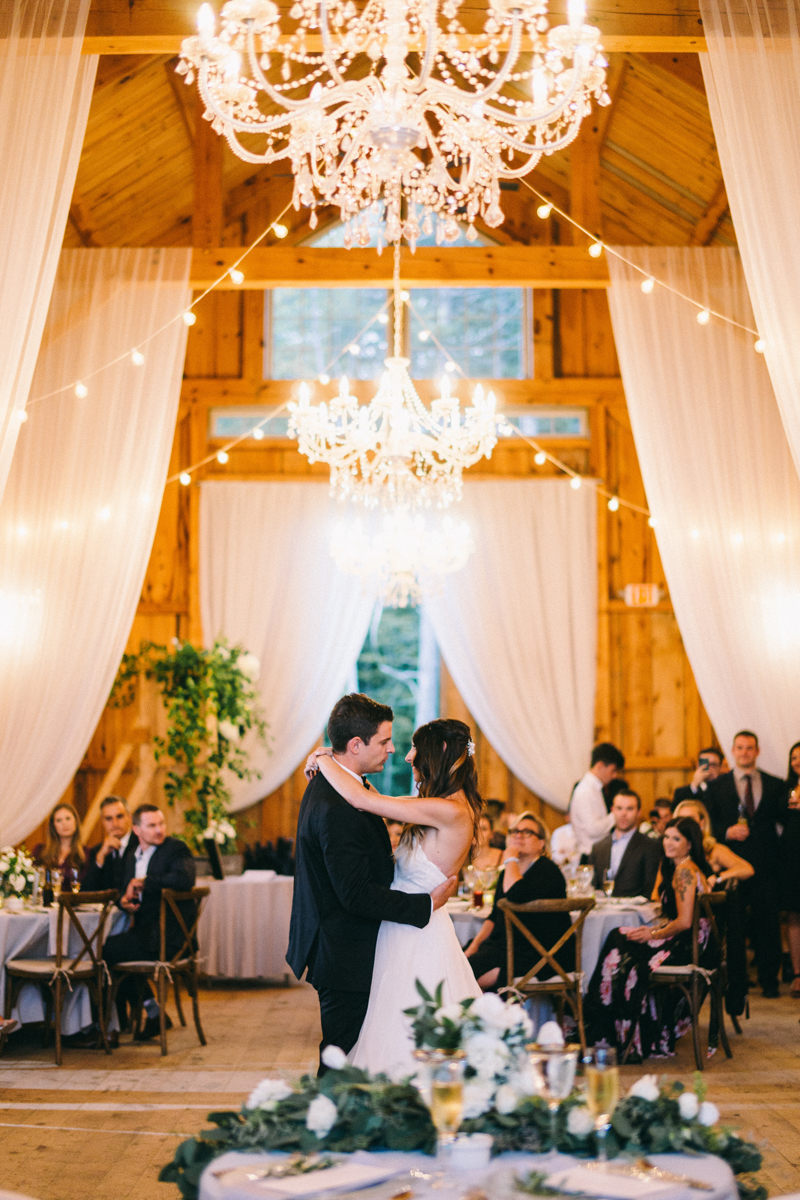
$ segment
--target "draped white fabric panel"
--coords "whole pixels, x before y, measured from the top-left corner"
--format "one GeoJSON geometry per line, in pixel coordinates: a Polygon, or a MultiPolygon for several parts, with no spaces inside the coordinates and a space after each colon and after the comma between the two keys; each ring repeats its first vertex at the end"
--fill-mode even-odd
{"type": "Polygon", "coordinates": [[[593,742],[597,624],[596,504],[594,489],[573,490],[565,479],[521,481],[471,481],[466,484],[459,514],[470,522],[477,549],[463,570],[446,578],[442,594],[425,603],[444,659],[464,702],[498,754],[524,784],[559,809],[566,811],[573,785],[587,769],[593,742]]]}
{"type": "MultiPolygon", "coordinates": [[[[764,360],[752,350],[752,337],[718,321],[700,327],[693,308],[658,285],[650,296],[641,293],[641,275],[609,255],[611,316],[636,447],[651,511],[657,520],[656,536],[679,627],[702,699],[724,748],[739,728],[754,729],[762,740],[761,766],[783,776],[789,747],[797,739],[800,708],[800,554],[800,488],[764,360]]],[[[751,319],[747,287],[735,249],[633,249],[625,247],[626,256],[659,279],[747,324],[751,319]]]]}
{"type": "Polygon", "coordinates": [[[200,549],[201,618],[207,646],[220,635],[254,653],[261,660],[260,696],[269,726],[269,745],[266,749],[252,738],[250,763],[263,777],[249,781],[229,780],[233,791],[232,811],[241,809],[276,790],[297,767],[322,732],[334,702],[342,695],[367,632],[376,597],[364,593],[359,580],[338,572],[329,553],[333,509],[325,484],[305,482],[251,483],[214,481],[201,484],[200,549]]]}
{"type": "Polygon", "coordinates": [[[188,304],[191,250],[67,250],[62,253],[33,382],[33,394],[43,394],[91,372],[139,343],[145,356],[144,366],[133,366],[129,357],[89,381],[89,395],[81,401],[70,391],[29,406],[29,421],[23,426],[0,510],[0,843],[16,842],[35,828],[62,795],[81,760],[105,704],[131,628],[153,540],[168,463],[178,405],[187,329],[180,319],[145,346],[144,340],[188,304]]]}
{"type": "Polygon", "coordinates": [[[0,499],[3,493],[20,427],[19,413],[24,410],[36,362],[68,215],[91,99],[98,57],[81,57],[81,46],[90,0],[3,0],[0,11],[0,253],[0,499]]]}
{"type": "Polygon", "coordinates": [[[798,472],[800,468],[800,245],[797,234],[797,197],[800,192],[800,0],[709,0],[699,0],[708,52],[700,55],[717,146],[757,326],[766,345],[765,354],[775,394],[798,472]]]}

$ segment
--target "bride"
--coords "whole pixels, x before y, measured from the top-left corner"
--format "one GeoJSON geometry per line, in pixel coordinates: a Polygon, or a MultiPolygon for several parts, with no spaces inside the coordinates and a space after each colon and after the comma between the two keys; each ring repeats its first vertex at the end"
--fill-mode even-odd
{"type": "MultiPolygon", "coordinates": [[[[416,729],[408,757],[420,795],[411,797],[382,796],[336,762],[329,747],[316,749],[309,758],[306,769],[318,767],[332,787],[351,805],[382,817],[402,821],[405,827],[395,854],[394,889],[410,893],[431,890],[460,871],[476,838],[482,805],[478,790],[469,726],[459,720],[437,719],[416,729]]],[[[383,1072],[395,1079],[416,1072],[409,1021],[403,1010],[418,1006],[417,978],[431,993],[443,981],[443,1005],[482,995],[445,908],[435,911],[425,928],[384,921],[379,929],[368,1009],[358,1041],[349,1056],[351,1063],[372,1073],[383,1072]]]]}

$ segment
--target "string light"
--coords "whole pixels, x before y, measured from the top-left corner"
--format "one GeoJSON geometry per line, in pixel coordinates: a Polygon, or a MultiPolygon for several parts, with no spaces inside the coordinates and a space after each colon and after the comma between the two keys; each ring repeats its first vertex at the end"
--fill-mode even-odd
{"type": "Polygon", "coordinates": [[[286,238],[289,232],[288,227],[280,223],[276,223],[272,226],[272,230],[277,238],[282,239],[286,238]]]}
{"type": "Polygon", "coordinates": [[[387,325],[389,319],[388,314],[384,312],[380,312],[376,318],[379,323],[383,325],[387,325]]]}
{"type": "Polygon", "coordinates": [[[323,372],[318,377],[319,384],[326,385],[330,383],[330,377],[327,373],[323,372]]]}
{"type": "Polygon", "coordinates": [[[534,461],[536,465],[541,466],[545,464],[547,460],[547,456],[545,452],[540,450],[536,453],[534,457],[534,461]]]}
{"type": "Polygon", "coordinates": [[[588,251],[589,255],[594,258],[600,258],[604,248],[603,243],[599,241],[595,241],[592,245],[589,246],[588,251]]]}
{"type": "Polygon", "coordinates": [[[652,516],[650,516],[647,523],[650,528],[655,528],[657,524],[656,519],[652,516]]]}
{"type": "Polygon", "coordinates": [[[609,511],[614,512],[618,511],[620,504],[619,498],[616,496],[611,496],[608,501],[607,508],[608,506],[609,511]]]}
{"type": "Polygon", "coordinates": [[[226,464],[229,460],[229,454],[224,450],[220,450],[216,456],[217,462],[222,465],[226,464]]]}
{"type": "Polygon", "coordinates": [[[252,431],[252,435],[255,440],[259,441],[263,439],[265,435],[263,429],[259,426],[252,431]]]}
{"type": "Polygon", "coordinates": [[[179,478],[180,483],[184,486],[188,486],[191,482],[191,476],[189,472],[185,471],[180,473],[179,478]]]}
{"type": "Polygon", "coordinates": [[[765,343],[763,339],[759,338],[754,344],[754,349],[756,353],[760,354],[764,354],[765,348],[765,343]]]}
{"type": "Polygon", "coordinates": [[[85,398],[88,394],[88,388],[81,381],[77,381],[74,387],[74,394],[80,399],[85,398]]]}
{"type": "Polygon", "coordinates": [[[138,348],[134,348],[131,352],[131,361],[133,365],[140,366],[144,364],[145,358],[138,348]]]}
{"type": "Polygon", "coordinates": [[[537,216],[543,220],[546,220],[550,215],[553,209],[553,205],[549,202],[544,204],[539,205],[537,209],[537,216]]]}
{"type": "Polygon", "coordinates": [[[577,475],[573,475],[570,481],[570,485],[573,490],[577,490],[580,489],[582,482],[581,477],[577,475]]]}
{"type": "Polygon", "coordinates": [[[197,316],[192,310],[188,310],[183,313],[183,318],[184,324],[191,327],[197,322],[197,316]]]}
{"type": "Polygon", "coordinates": [[[702,308],[697,314],[696,318],[698,323],[703,326],[707,325],[710,320],[711,314],[708,309],[702,308]]]}
{"type": "Polygon", "coordinates": [[[25,423],[28,419],[28,415],[25,409],[16,409],[14,415],[17,421],[21,424],[25,423]]]}
{"type": "Polygon", "coordinates": [[[695,539],[699,538],[700,534],[699,530],[695,529],[693,529],[690,534],[690,536],[694,539],[695,539]]]}
{"type": "Polygon", "coordinates": [[[645,294],[650,294],[654,291],[655,281],[651,276],[641,282],[641,291],[645,294]]]}
{"type": "Polygon", "coordinates": [[[237,268],[232,267],[228,273],[233,283],[238,286],[242,284],[245,277],[244,272],[237,268]]]}

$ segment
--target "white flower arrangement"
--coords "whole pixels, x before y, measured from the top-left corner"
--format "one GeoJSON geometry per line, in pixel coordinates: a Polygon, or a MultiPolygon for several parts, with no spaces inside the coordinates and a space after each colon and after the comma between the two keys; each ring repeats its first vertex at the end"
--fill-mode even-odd
{"type": "Polygon", "coordinates": [[[337,1119],[337,1106],[326,1095],[318,1095],[309,1106],[306,1118],[306,1128],[315,1133],[316,1137],[320,1139],[325,1137],[329,1133],[337,1119]]]}
{"type": "Polygon", "coordinates": [[[32,859],[23,849],[7,846],[0,849],[0,893],[5,897],[25,898],[32,894],[35,880],[35,867],[32,859]]]}
{"type": "Polygon", "coordinates": [[[259,1083],[250,1095],[245,1105],[246,1108],[252,1110],[259,1109],[270,1112],[275,1110],[278,1103],[293,1094],[293,1088],[283,1080],[279,1079],[266,1078],[259,1083]]]}
{"type": "Polygon", "coordinates": [[[636,1081],[631,1087],[628,1094],[652,1102],[658,1100],[660,1093],[660,1089],[657,1075],[653,1074],[646,1074],[636,1081]]]}
{"type": "Polygon", "coordinates": [[[223,845],[227,842],[236,838],[236,831],[233,825],[225,819],[216,820],[212,818],[202,835],[203,840],[213,840],[219,845],[223,845]]]}

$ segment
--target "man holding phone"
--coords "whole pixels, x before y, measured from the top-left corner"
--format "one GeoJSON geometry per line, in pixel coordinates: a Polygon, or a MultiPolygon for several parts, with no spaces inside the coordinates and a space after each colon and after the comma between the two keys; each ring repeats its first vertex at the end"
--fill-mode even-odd
{"type": "Polygon", "coordinates": [[[673,810],[681,801],[696,799],[705,800],[705,794],[709,784],[714,782],[719,776],[722,768],[723,758],[722,752],[714,747],[707,747],[699,752],[697,768],[690,783],[675,790],[672,804],[673,810]]]}

